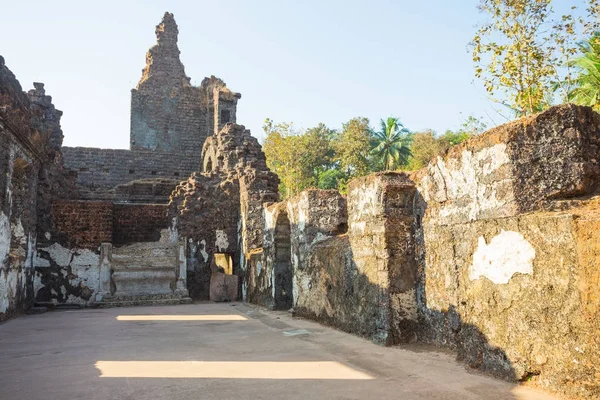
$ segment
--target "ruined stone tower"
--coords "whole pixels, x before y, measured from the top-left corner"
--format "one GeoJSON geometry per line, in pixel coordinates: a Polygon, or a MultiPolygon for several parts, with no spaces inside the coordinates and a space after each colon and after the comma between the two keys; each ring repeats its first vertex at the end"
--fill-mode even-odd
{"type": "Polygon", "coordinates": [[[137,87],[131,90],[130,150],[122,150],[87,148],[63,148],[65,166],[77,172],[77,181],[84,199],[111,199],[137,201],[130,196],[123,199],[123,191],[130,191],[118,186],[149,179],[164,179],[160,187],[144,188],[158,195],[153,198],[143,195],[145,201],[166,202],[170,191],[180,179],[200,170],[202,165],[202,150],[205,140],[219,131],[228,122],[236,123],[237,102],[242,96],[228,89],[224,81],[214,76],[203,79],[200,86],[192,86],[179,57],[180,53],[177,42],[178,30],[173,14],[166,12],[155,30],[157,42],[146,54],[146,64],[137,87]]]}

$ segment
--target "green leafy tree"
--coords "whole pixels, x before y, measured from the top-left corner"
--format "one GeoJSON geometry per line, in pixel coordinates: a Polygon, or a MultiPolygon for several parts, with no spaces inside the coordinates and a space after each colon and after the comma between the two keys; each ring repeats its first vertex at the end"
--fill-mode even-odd
{"type": "Polygon", "coordinates": [[[553,92],[553,82],[556,76],[555,62],[556,58],[554,47],[548,45],[549,36],[545,36],[544,31],[552,12],[550,5],[551,0],[480,0],[478,9],[489,16],[489,21],[482,25],[476,33],[472,43],[472,54],[475,65],[475,75],[482,80],[488,93],[493,96],[499,91],[503,92],[506,98],[500,102],[513,110],[519,115],[533,114],[549,106],[549,98],[553,92]]]}
{"type": "Polygon", "coordinates": [[[436,137],[434,131],[426,131],[415,133],[410,147],[411,155],[407,166],[409,170],[416,170],[424,167],[433,159],[447,150],[451,146],[446,139],[436,137]]]}
{"type": "Polygon", "coordinates": [[[384,170],[394,170],[401,166],[406,165],[411,154],[409,148],[412,138],[410,133],[400,122],[398,118],[389,117],[387,120],[381,120],[381,130],[373,133],[372,146],[371,154],[380,162],[384,170]]]}
{"type": "Polygon", "coordinates": [[[334,169],[329,169],[323,172],[320,176],[318,188],[321,189],[340,189],[348,179],[348,176],[341,170],[337,168],[332,168],[334,169]]]}
{"type": "Polygon", "coordinates": [[[339,163],[339,167],[349,178],[367,175],[372,171],[371,154],[370,156],[372,136],[368,118],[357,117],[343,124],[341,132],[336,140],[333,144],[333,148],[335,153],[335,160],[339,163]]]}
{"type": "Polygon", "coordinates": [[[468,139],[485,131],[487,127],[487,125],[477,117],[469,116],[463,123],[457,131],[447,130],[441,138],[447,142],[449,146],[453,146],[461,143],[468,139]]]}
{"type": "Polygon", "coordinates": [[[302,132],[296,131],[291,123],[276,123],[267,118],[263,126],[266,136],[263,147],[269,168],[280,177],[280,194],[285,198],[292,196],[307,188],[324,186],[320,182],[326,172],[335,167],[332,143],[338,133],[322,124],[302,132]]]}
{"type": "Polygon", "coordinates": [[[580,43],[581,52],[581,56],[572,60],[570,64],[579,69],[580,73],[574,80],[575,87],[569,92],[568,101],[581,105],[590,106],[600,112],[600,32],[596,32],[591,38],[586,41],[580,43]]]}
{"type": "Polygon", "coordinates": [[[298,149],[301,153],[300,164],[305,169],[304,174],[308,180],[308,185],[314,187],[321,187],[321,178],[324,173],[335,167],[333,143],[337,137],[337,131],[329,128],[324,123],[320,123],[315,127],[309,129],[302,134],[298,149]]]}

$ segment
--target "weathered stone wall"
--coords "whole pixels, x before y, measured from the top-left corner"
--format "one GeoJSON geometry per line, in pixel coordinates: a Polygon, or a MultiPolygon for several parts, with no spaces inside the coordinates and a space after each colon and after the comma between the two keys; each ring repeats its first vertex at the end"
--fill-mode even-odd
{"type": "Polygon", "coordinates": [[[167,213],[168,209],[166,204],[117,204],[113,205],[113,227],[111,243],[116,246],[141,242],[156,242],[160,240],[161,235],[161,231],[169,227],[169,223],[167,213]]]}
{"type": "Polygon", "coordinates": [[[347,200],[336,191],[308,190],[287,201],[266,206],[264,210],[263,249],[250,257],[248,300],[273,308],[285,308],[280,305],[286,303],[286,268],[290,269],[292,279],[290,299],[296,314],[312,318],[371,339],[381,344],[390,344],[414,340],[417,320],[416,295],[415,291],[416,265],[413,249],[413,203],[415,187],[406,175],[395,173],[373,175],[350,183],[347,200]]]}
{"type": "Polygon", "coordinates": [[[470,365],[509,379],[522,380],[575,397],[596,398],[600,395],[599,308],[596,294],[599,286],[597,267],[600,263],[598,248],[598,200],[567,200],[575,197],[586,198],[597,193],[600,174],[600,116],[588,108],[565,105],[494,129],[451,150],[415,176],[420,192],[415,203],[417,251],[419,266],[418,292],[420,325],[419,340],[457,348],[460,357],[470,365]]]}
{"type": "Polygon", "coordinates": [[[33,303],[33,261],[35,257],[38,225],[38,212],[47,210],[47,206],[55,192],[46,180],[50,176],[62,176],[60,148],[62,141],[62,132],[60,128],[60,118],[62,113],[53,107],[50,96],[45,95],[43,84],[35,82],[34,89],[25,94],[13,74],[5,65],[4,59],[0,55],[0,322],[31,307],[33,303]]]}
{"type": "Polygon", "coordinates": [[[239,277],[238,282],[242,298],[246,295],[248,269],[246,263],[251,254],[262,246],[263,203],[270,202],[278,200],[277,186],[279,182],[277,176],[267,168],[264,154],[259,143],[244,126],[228,122],[219,132],[207,139],[202,152],[204,162],[203,173],[195,174],[186,182],[182,182],[173,193],[171,200],[170,220],[174,222],[179,235],[188,241],[188,285],[192,298],[208,299],[214,253],[226,253],[233,256],[233,274],[239,277]]]}
{"type": "MultiPolygon", "coordinates": [[[[167,204],[121,204],[110,201],[54,200],[52,206],[52,229],[44,233],[33,260],[35,271],[34,292],[36,301],[42,303],[91,305],[97,301],[100,273],[102,265],[101,248],[104,244],[119,246],[141,243],[148,248],[155,248],[155,253],[145,254],[148,259],[156,258],[156,252],[165,247],[160,241],[168,227],[167,204]]],[[[175,260],[165,268],[171,268],[175,274],[175,260]]]]}
{"type": "Polygon", "coordinates": [[[44,233],[46,241],[39,240],[41,246],[43,242],[52,243],[58,243],[68,248],[84,248],[96,251],[101,243],[105,242],[109,243],[112,241],[113,229],[113,203],[106,201],[94,201],[58,200],[53,202],[52,209],[52,215],[54,230],[44,233]]]}
{"type": "Polygon", "coordinates": [[[239,183],[234,174],[229,175],[212,173],[213,174],[194,174],[187,181],[183,182],[174,190],[169,207],[169,221],[182,239],[187,241],[187,276],[189,293],[192,298],[207,300],[209,296],[211,269],[214,253],[227,253],[233,255],[234,259],[233,272],[238,275],[239,248],[237,239],[239,220],[239,183]]]}
{"type": "Polygon", "coordinates": [[[107,196],[106,191],[120,185],[133,181],[145,179],[160,178],[171,179],[179,181],[201,168],[200,158],[197,153],[193,156],[189,156],[179,153],[167,153],[148,151],[138,151],[76,147],[64,147],[63,152],[65,166],[77,173],[77,181],[82,197],[88,199],[97,199],[114,198],[114,193],[107,196]]]}
{"type": "MultiPolygon", "coordinates": [[[[371,301],[370,307],[378,312],[374,322],[377,328],[376,337],[383,344],[392,344],[411,341],[415,338],[417,319],[416,294],[415,287],[417,266],[414,254],[414,222],[413,205],[416,189],[414,184],[405,174],[387,173],[380,173],[352,181],[348,187],[348,196],[349,236],[353,259],[359,274],[367,278],[374,287],[371,294],[367,296],[371,301]]],[[[368,326],[373,327],[373,320],[366,319],[368,326]]]]}

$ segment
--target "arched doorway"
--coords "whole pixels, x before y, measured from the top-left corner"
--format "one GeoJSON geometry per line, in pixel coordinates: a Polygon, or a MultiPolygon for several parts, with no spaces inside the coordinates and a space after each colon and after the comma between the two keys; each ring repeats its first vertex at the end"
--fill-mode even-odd
{"type": "Polygon", "coordinates": [[[286,212],[281,212],[277,219],[275,231],[275,245],[276,253],[275,257],[274,274],[275,277],[274,282],[275,290],[274,309],[281,310],[287,310],[293,307],[293,300],[292,279],[293,275],[291,259],[291,238],[290,240],[291,230],[290,223],[286,212]]]}

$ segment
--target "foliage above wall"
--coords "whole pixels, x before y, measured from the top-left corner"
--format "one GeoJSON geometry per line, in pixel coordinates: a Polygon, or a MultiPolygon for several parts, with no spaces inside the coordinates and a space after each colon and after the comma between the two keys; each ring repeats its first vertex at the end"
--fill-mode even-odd
{"type": "Polygon", "coordinates": [[[297,130],[292,123],[277,123],[270,119],[266,120],[263,128],[265,132],[264,150],[269,168],[280,176],[280,193],[283,198],[293,196],[308,188],[337,189],[345,193],[347,182],[351,179],[386,170],[415,170],[426,166],[434,157],[445,152],[448,148],[484,131],[486,126],[479,118],[469,116],[457,130],[448,130],[441,136],[432,131],[413,132],[403,126],[399,119],[391,117],[380,120],[380,127],[379,131],[372,128],[368,119],[363,117],[352,118],[338,130],[332,129],[321,123],[311,129],[297,130]]]}

